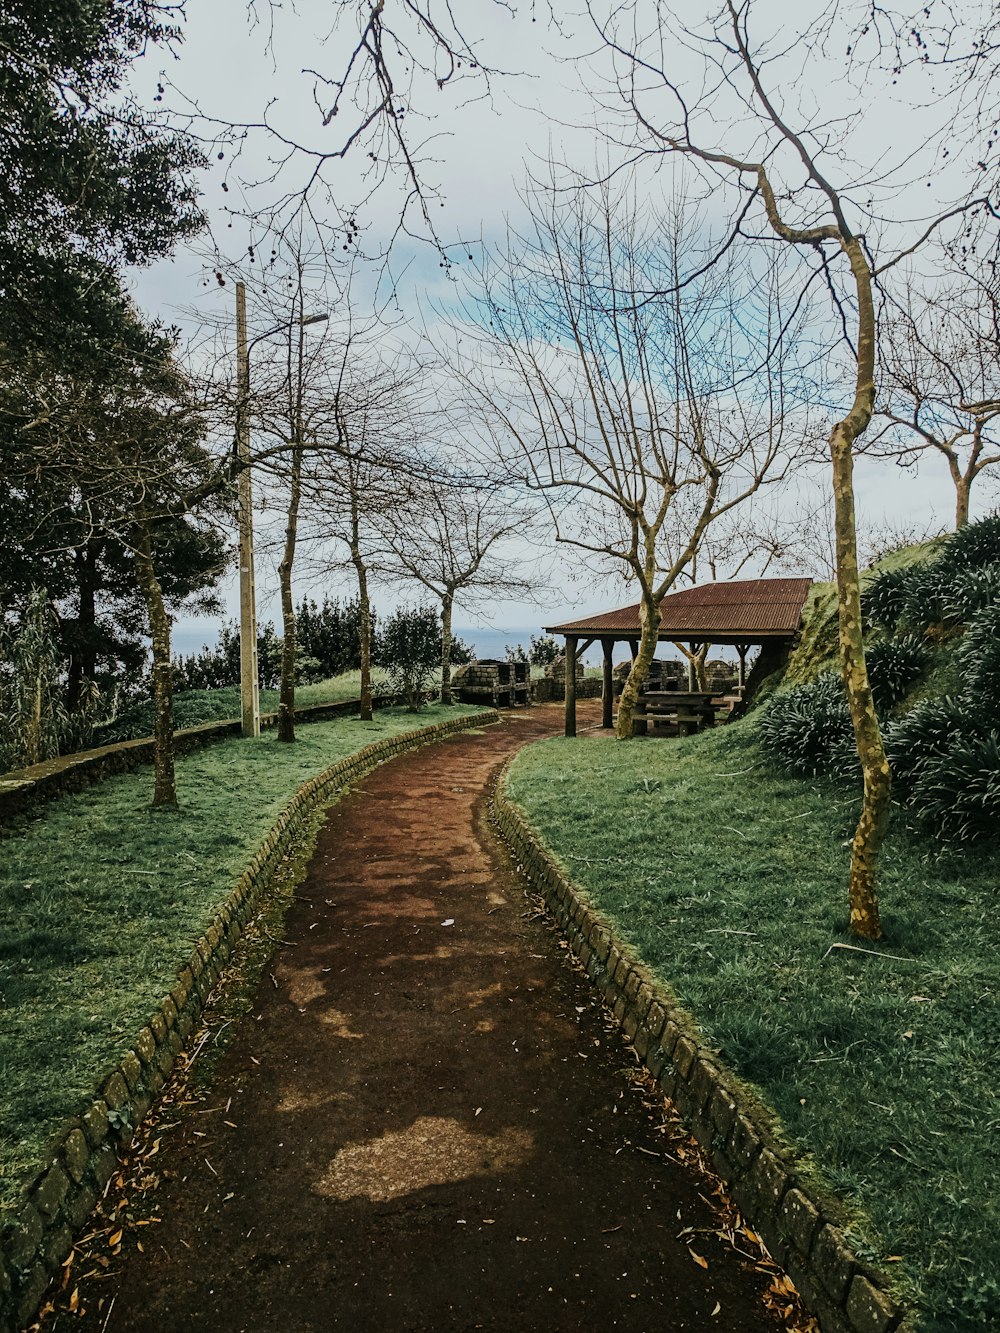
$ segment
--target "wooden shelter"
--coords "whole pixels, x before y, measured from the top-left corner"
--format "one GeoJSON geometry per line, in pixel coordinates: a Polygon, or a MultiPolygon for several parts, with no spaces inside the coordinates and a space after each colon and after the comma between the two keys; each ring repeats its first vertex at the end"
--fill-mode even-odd
{"type": "MultiPolygon", "coordinates": [[[[790,644],[798,632],[804,603],[812,581],[808,578],[765,578],[725,582],[715,582],[667,594],[662,601],[658,641],[688,644],[693,653],[706,643],[735,646],[739,657],[739,684],[746,685],[745,665],[747,653],[752,646],[790,644]]],[[[613,726],[612,660],[615,643],[628,642],[635,658],[640,638],[639,603],[546,629],[546,633],[566,638],[566,736],[576,735],[575,665],[579,655],[597,641],[603,646],[603,727],[613,726]]]]}

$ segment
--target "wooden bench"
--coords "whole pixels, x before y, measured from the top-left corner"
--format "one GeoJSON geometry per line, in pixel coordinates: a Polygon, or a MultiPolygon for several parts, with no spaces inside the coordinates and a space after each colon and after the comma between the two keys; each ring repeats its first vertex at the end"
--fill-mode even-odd
{"type": "Polygon", "coordinates": [[[661,691],[650,691],[641,695],[637,701],[633,723],[633,735],[672,736],[685,736],[694,734],[715,723],[715,707],[712,694],[703,692],[661,691]]]}

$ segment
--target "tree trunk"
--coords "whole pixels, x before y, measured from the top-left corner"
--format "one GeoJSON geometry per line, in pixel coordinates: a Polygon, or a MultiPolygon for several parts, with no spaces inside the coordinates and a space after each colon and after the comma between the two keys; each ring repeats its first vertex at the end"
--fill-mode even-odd
{"type": "Polygon", "coordinates": [[[281,742],[294,742],[295,674],[297,654],[296,621],[293,601],[292,576],[297,537],[297,523],[301,494],[302,448],[301,439],[292,453],[292,466],[284,550],[278,570],[282,616],[283,643],[281,661],[277,726],[277,739],[281,742]]]}
{"type": "Polygon", "coordinates": [[[440,701],[444,705],[449,705],[453,702],[451,688],[451,666],[450,657],[452,645],[452,624],[453,596],[452,592],[446,592],[442,597],[442,609],[441,613],[442,629],[442,675],[440,701]]]}
{"type": "Polygon", "coordinates": [[[93,541],[83,547],[74,549],[73,563],[77,586],[78,606],[76,640],[69,662],[67,674],[67,707],[70,712],[79,712],[85,707],[84,682],[95,678],[96,672],[94,637],[96,625],[96,570],[100,549],[93,541]]]}
{"type": "Polygon", "coordinates": [[[876,941],[882,937],[875,883],[877,858],[888,821],[891,792],[891,775],[874,706],[864,653],[853,482],[853,445],[870,421],[874,403],[875,320],[869,268],[859,239],[853,238],[843,243],[854,275],[858,297],[857,385],[851,413],[831,430],[830,443],[833,478],[837,573],[840,666],[849,704],[863,779],[863,806],[852,844],[849,896],[851,932],[863,938],[876,941]]]}
{"type": "Polygon", "coordinates": [[[654,603],[648,596],[644,596],[640,604],[640,623],[641,635],[628,677],[625,682],[619,702],[616,736],[618,740],[631,738],[636,703],[643,685],[648,677],[650,665],[655,655],[661,618],[659,602],[654,603]]]}
{"type": "Polygon", "coordinates": [[[360,545],[360,516],[356,497],[352,495],[351,508],[351,558],[357,574],[359,593],[359,643],[360,665],[360,719],[366,721],[372,720],[372,684],[371,680],[372,626],[366,567],[360,545]]]}
{"type": "Polygon", "coordinates": [[[170,619],[165,607],[161,586],[155,572],[152,556],[152,545],[149,531],[146,527],[142,532],[136,551],[136,565],[138,580],[145,597],[149,619],[153,661],[152,671],[154,711],[154,782],[153,807],[176,806],[177,802],[173,739],[172,682],[170,619]]]}
{"type": "Polygon", "coordinates": [[[956,482],[956,511],[955,526],[957,530],[968,524],[970,509],[970,495],[971,483],[969,478],[961,477],[956,482]]]}

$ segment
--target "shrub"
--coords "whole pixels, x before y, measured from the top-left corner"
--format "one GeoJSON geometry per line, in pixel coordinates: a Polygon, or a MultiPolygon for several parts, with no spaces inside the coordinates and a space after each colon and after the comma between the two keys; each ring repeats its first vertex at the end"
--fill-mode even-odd
{"type": "Polygon", "coordinates": [[[964,692],[972,709],[995,725],[1000,723],[1000,598],[994,604],[979,612],[969,624],[964,637],[956,652],[956,658],[964,677],[964,692]]]}
{"type": "Polygon", "coordinates": [[[887,712],[903,699],[930,664],[931,651],[923,640],[912,634],[880,639],[866,648],[866,659],[876,708],[880,712],[887,712]]]}
{"type": "Polygon", "coordinates": [[[917,821],[924,825],[942,842],[960,844],[991,836],[995,838],[1000,821],[1000,733],[992,730],[984,734],[968,732],[954,737],[946,752],[923,758],[912,775],[907,804],[917,821]]]}
{"type": "Polygon", "coordinates": [[[432,606],[402,607],[387,619],[377,637],[375,661],[387,670],[390,686],[394,692],[402,695],[410,712],[416,712],[436,667],[440,664],[442,649],[442,633],[438,614],[432,606]]]}
{"type": "Polygon", "coordinates": [[[996,513],[959,529],[952,535],[935,565],[950,572],[984,567],[993,564],[1000,563],[1000,513],[996,513]]]}
{"type": "Polygon", "coordinates": [[[906,798],[919,776],[922,766],[928,762],[937,767],[967,732],[971,721],[967,704],[961,697],[944,696],[921,701],[901,718],[885,729],[885,747],[894,779],[895,795],[906,798]]]}
{"type": "Polygon", "coordinates": [[[556,660],[560,655],[561,651],[558,643],[555,638],[548,636],[536,637],[532,634],[530,641],[528,659],[531,664],[537,666],[545,666],[556,660]]]}
{"type": "Polygon", "coordinates": [[[839,678],[834,672],[826,672],[813,681],[774,696],[762,714],[759,726],[761,738],[766,748],[790,770],[801,774],[844,773],[858,767],[847,701],[839,678]]]}
{"type": "Polygon", "coordinates": [[[901,618],[906,604],[909,568],[887,570],[881,573],[868,585],[862,596],[862,609],[867,622],[881,627],[891,633],[901,618]]]}
{"type": "Polygon", "coordinates": [[[958,570],[948,579],[943,600],[946,617],[950,620],[961,623],[967,623],[983,610],[1000,602],[1000,563],[958,570]]]}

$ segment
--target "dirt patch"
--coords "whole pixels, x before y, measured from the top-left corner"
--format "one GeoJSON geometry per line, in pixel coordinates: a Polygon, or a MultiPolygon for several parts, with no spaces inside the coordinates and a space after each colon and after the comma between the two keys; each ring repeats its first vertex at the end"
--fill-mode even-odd
{"type": "MultiPolygon", "coordinates": [[[[487,828],[486,794],[503,761],[526,741],[561,730],[561,709],[549,706],[403,757],[379,769],[327,815],[307,876],[285,921],[278,955],[244,1018],[216,1025],[230,1041],[205,1102],[156,1125],[105,1203],[105,1218],[71,1271],[49,1326],[107,1331],[354,1330],[395,1333],[699,1330],[763,1333],[789,1326],[764,1300],[776,1271],[758,1262],[711,1196],[717,1185],[692,1169],[693,1149],[660,1108],[590,986],[537,906],[526,899],[514,868],[487,828]],[[103,1264],[93,1261],[105,1237],[116,1240],[103,1264]]],[[[581,705],[581,721],[597,721],[599,703],[581,705]]]]}

